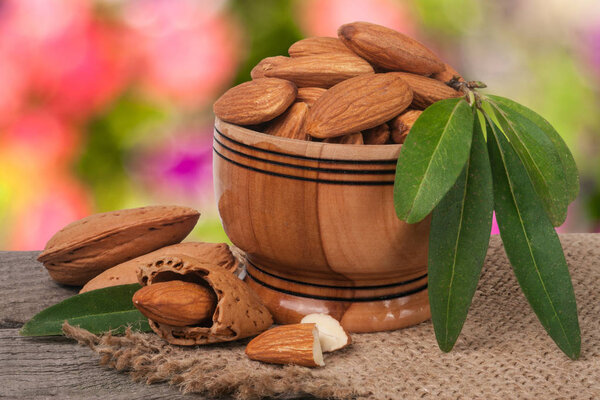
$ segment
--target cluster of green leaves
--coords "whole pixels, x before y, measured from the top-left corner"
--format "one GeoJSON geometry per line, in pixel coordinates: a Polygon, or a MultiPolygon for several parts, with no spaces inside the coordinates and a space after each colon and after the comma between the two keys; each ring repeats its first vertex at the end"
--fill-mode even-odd
{"type": "Polygon", "coordinates": [[[48,336],[63,335],[62,326],[65,321],[72,325],[78,326],[96,334],[108,332],[115,334],[122,334],[128,326],[135,331],[147,332],[151,331],[147,318],[140,313],[134,306],[132,300],[133,294],[142,287],[138,284],[130,284],[111,287],[95,290],[71,297],[42,311],[36,315],[24,325],[19,333],[24,336],[48,336]]]}
{"type": "Polygon", "coordinates": [[[445,352],[452,349],[463,327],[479,278],[489,243],[494,210],[506,252],[522,291],[545,329],[561,350],[572,359],[578,358],[580,351],[580,332],[574,293],[563,251],[554,227],[562,224],[566,217],[568,204],[576,198],[579,188],[577,167],[568,148],[556,130],[543,118],[528,108],[503,97],[489,95],[474,101],[458,98],[439,101],[426,109],[415,123],[400,152],[394,188],[394,202],[398,217],[409,223],[416,223],[431,215],[428,262],[429,297],[435,334],[440,348],[445,352]]]}

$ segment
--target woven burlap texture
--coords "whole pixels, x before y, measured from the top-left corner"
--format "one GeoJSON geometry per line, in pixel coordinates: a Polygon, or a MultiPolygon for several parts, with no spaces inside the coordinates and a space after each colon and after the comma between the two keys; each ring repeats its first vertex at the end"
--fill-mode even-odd
{"type": "Polygon", "coordinates": [[[210,398],[225,396],[240,399],[254,399],[267,396],[290,398],[312,395],[319,398],[396,399],[600,399],[600,234],[569,234],[560,236],[574,283],[582,334],[582,354],[579,361],[571,361],[556,347],[537,320],[519,289],[498,237],[493,237],[473,304],[461,335],[454,349],[449,354],[438,350],[430,321],[399,331],[354,335],[351,347],[325,356],[326,367],[311,369],[295,366],[273,366],[249,360],[244,354],[245,342],[187,348],[168,345],[153,334],[128,333],[125,337],[102,336],[98,337],[86,331],[65,325],[65,334],[90,347],[99,354],[102,364],[129,373],[134,380],[149,383],[168,381],[186,393],[201,393],[210,398]]]}

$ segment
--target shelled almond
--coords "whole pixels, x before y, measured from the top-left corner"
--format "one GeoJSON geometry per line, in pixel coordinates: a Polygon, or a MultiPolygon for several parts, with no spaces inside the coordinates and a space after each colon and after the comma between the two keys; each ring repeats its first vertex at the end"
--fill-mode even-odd
{"type": "Polygon", "coordinates": [[[253,81],[244,83],[229,90],[214,105],[214,114],[222,120],[276,136],[301,140],[311,140],[337,144],[374,145],[402,143],[414,120],[407,121],[419,113],[410,113],[400,120],[396,119],[408,109],[423,110],[439,100],[463,96],[461,92],[455,89],[457,81],[464,81],[460,74],[421,43],[403,34],[379,25],[363,22],[344,24],[338,30],[338,37],[309,37],[292,44],[288,51],[290,57],[281,55],[265,58],[254,67],[251,73],[253,81]],[[402,121],[401,132],[396,125],[402,121]]]}

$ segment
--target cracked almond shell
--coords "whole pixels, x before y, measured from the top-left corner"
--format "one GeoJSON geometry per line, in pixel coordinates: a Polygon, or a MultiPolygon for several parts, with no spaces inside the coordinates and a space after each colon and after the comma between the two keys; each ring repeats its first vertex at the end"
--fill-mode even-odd
{"type": "Polygon", "coordinates": [[[52,279],[60,283],[70,285],[82,285],[105,270],[121,263],[165,246],[177,243],[184,239],[194,227],[200,215],[196,210],[187,207],[173,206],[150,206],[140,208],[121,210],[91,215],[68,225],[55,234],[47,243],[45,249],[37,258],[47,269],[52,279]]]}
{"type": "Polygon", "coordinates": [[[161,337],[171,344],[183,345],[198,345],[231,341],[256,335],[268,329],[273,323],[272,316],[254,292],[242,281],[229,272],[218,266],[200,262],[193,257],[182,255],[174,255],[159,258],[139,269],[138,276],[139,282],[144,286],[171,280],[180,280],[207,285],[217,294],[217,304],[209,326],[194,326],[178,327],[149,320],[150,327],[161,337]]]}
{"type": "Polygon", "coordinates": [[[193,257],[202,262],[218,265],[231,273],[236,274],[241,270],[241,263],[233,254],[229,246],[225,243],[191,242],[185,242],[164,247],[120,264],[103,272],[86,283],[79,293],[83,293],[94,290],[112,286],[136,283],[138,282],[137,273],[140,267],[152,262],[159,257],[177,254],[181,254],[193,257]]]}

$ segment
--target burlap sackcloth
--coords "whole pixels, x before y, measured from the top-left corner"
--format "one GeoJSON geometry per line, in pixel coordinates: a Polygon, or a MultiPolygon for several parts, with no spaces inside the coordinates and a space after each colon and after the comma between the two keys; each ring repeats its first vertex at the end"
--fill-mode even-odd
{"type": "Polygon", "coordinates": [[[398,331],[369,334],[354,334],[352,347],[325,356],[326,367],[315,369],[293,366],[274,366],[251,361],[243,354],[247,341],[218,345],[187,348],[169,345],[153,334],[128,333],[125,337],[104,336],[98,337],[82,329],[65,326],[65,334],[89,346],[100,355],[102,364],[129,373],[134,380],[148,383],[168,381],[185,392],[201,393],[210,398],[225,396],[240,399],[253,399],[267,396],[289,398],[310,395],[321,398],[396,399],[516,399],[600,399],[600,234],[569,234],[560,236],[572,275],[578,305],[582,336],[581,360],[571,361],[558,349],[542,328],[519,289],[498,237],[493,237],[477,292],[460,338],[452,352],[445,354],[438,349],[430,322],[398,331]]]}

